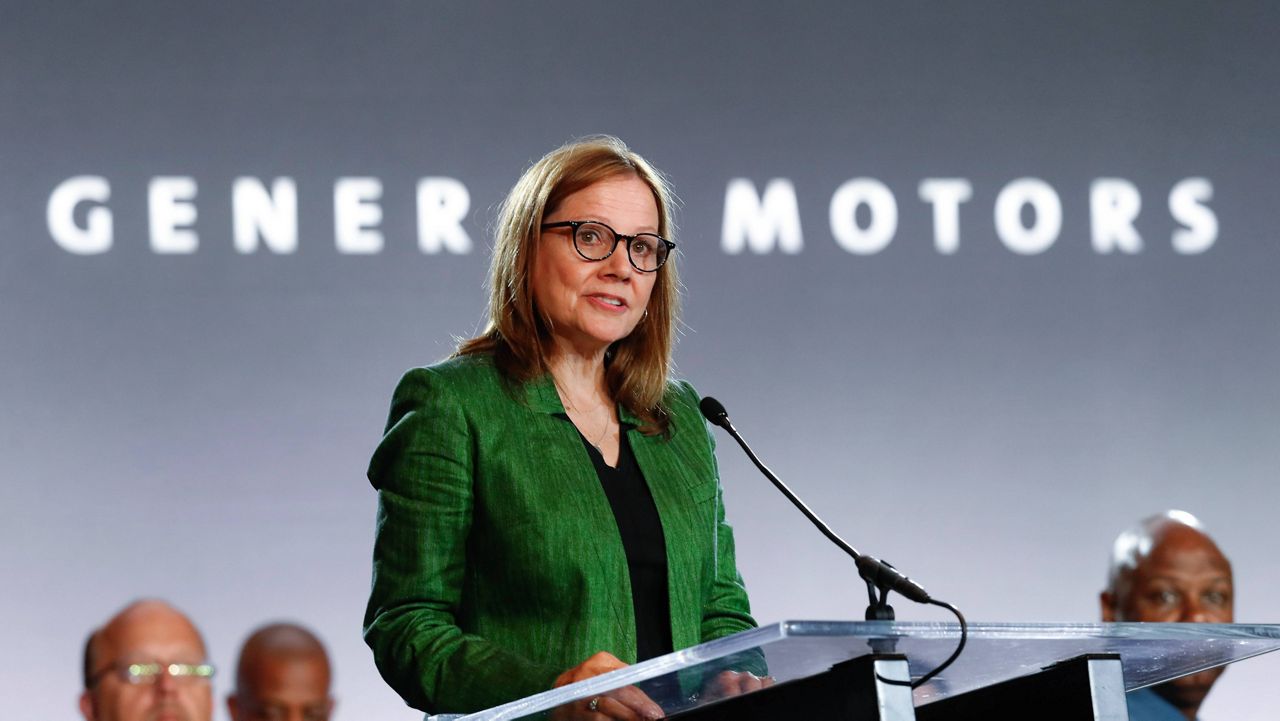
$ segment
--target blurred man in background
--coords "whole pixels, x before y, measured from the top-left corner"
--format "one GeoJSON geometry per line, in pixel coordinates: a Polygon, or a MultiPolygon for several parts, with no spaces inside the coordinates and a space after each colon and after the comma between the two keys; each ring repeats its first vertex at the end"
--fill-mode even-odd
{"type": "Polygon", "coordinates": [[[212,666],[208,664],[205,645],[197,629],[186,616],[163,601],[145,600],[131,603],[88,637],[84,653],[84,689],[78,704],[86,721],[210,721],[212,714],[212,666]]]}
{"type": "Polygon", "coordinates": [[[237,666],[235,691],[226,699],[232,721],[328,721],[335,702],[330,695],[331,667],[324,646],[314,634],[299,625],[280,623],[262,627],[251,634],[242,647],[237,666]]]}
{"type": "MultiPolygon", "coordinates": [[[[1231,565],[1194,516],[1185,512],[1172,510],[1148,518],[1116,538],[1110,563],[1107,588],[1100,595],[1102,621],[1231,623],[1233,619],[1233,582],[1231,565]]],[[[1193,721],[1213,684],[1225,669],[1219,667],[1128,694],[1130,721],[1193,721]]]]}

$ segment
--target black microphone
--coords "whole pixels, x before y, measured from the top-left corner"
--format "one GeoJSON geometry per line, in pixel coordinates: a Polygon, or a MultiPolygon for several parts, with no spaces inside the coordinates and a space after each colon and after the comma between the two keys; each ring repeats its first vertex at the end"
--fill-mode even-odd
{"type": "Polygon", "coordinates": [[[854,560],[860,576],[866,581],[882,591],[895,591],[910,600],[924,604],[933,603],[931,597],[923,587],[885,562],[865,554],[860,553],[836,534],[766,466],[761,462],[749,446],[733,426],[723,405],[713,397],[703,397],[700,403],[700,409],[705,418],[711,423],[722,428],[733,437],[760,471],[830,540],[854,560]]]}

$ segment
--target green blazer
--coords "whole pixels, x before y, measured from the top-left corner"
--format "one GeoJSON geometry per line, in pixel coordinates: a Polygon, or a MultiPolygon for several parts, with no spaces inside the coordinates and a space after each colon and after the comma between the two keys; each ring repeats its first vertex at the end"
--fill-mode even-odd
{"type": "MultiPolygon", "coordinates": [[[[549,689],[558,675],[603,649],[630,663],[636,660],[635,624],[627,562],[613,513],[576,428],[567,418],[550,376],[514,388],[504,383],[490,358],[472,356],[408,371],[395,391],[386,432],[371,461],[367,476],[379,493],[371,590],[363,631],[382,676],[411,706],[434,713],[476,711],[549,689]]],[[[658,508],[666,541],[672,642],[677,650],[754,627],[743,582],[736,568],[732,532],[725,519],[712,438],[698,409],[698,394],[685,382],[672,382],[664,399],[672,417],[670,437],[647,436],[630,429],[628,439],[658,508]]],[[[620,419],[633,425],[640,421],[620,407],[620,419]]]]}

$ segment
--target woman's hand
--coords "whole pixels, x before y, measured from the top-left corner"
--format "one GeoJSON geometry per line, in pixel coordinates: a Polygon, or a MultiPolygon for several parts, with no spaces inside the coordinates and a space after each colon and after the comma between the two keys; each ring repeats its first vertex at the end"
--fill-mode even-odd
{"type": "MultiPolygon", "coordinates": [[[[552,712],[551,717],[554,721],[598,721],[602,719],[617,719],[623,721],[641,721],[664,718],[663,709],[635,686],[629,686],[588,699],[561,706],[552,712]]],[[[626,664],[608,652],[598,652],[580,664],[567,670],[556,679],[554,687],[559,687],[626,667],[626,664]]]]}
{"type": "Polygon", "coordinates": [[[732,671],[723,671],[708,681],[704,686],[702,695],[705,700],[717,700],[736,696],[766,688],[774,685],[774,679],[768,676],[760,677],[748,672],[732,671]]]}

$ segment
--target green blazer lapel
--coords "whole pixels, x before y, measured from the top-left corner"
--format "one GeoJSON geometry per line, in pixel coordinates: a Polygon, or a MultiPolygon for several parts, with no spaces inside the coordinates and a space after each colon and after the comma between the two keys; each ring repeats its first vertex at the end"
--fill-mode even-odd
{"type": "Polygon", "coordinates": [[[627,602],[609,604],[607,609],[595,608],[597,613],[606,611],[609,621],[597,615],[588,618],[595,647],[609,651],[625,661],[635,662],[635,621],[631,598],[630,578],[624,549],[615,517],[577,429],[568,417],[550,374],[545,374],[524,384],[526,402],[531,409],[554,418],[557,455],[571,454],[574,458],[573,463],[541,464],[544,471],[557,474],[581,493],[568,493],[561,512],[585,527],[583,546],[564,551],[590,555],[595,561],[586,567],[593,598],[616,598],[627,602]],[[607,639],[622,639],[623,647],[615,646],[607,639]],[[613,594],[603,585],[622,586],[613,594]]]}
{"type": "MultiPolygon", "coordinates": [[[[670,437],[648,436],[633,428],[628,436],[635,458],[653,497],[661,520],[668,561],[668,593],[673,647],[678,649],[700,644],[701,602],[704,556],[706,539],[713,534],[713,510],[707,510],[706,498],[698,498],[699,479],[691,475],[692,469],[680,462],[684,454],[672,452],[684,438],[677,438],[680,430],[673,425],[670,437]]],[[[714,490],[714,482],[701,488],[714,490]]]]}
{"type": "Polygon", "coordinates": [[[526,404],[534,411],[549,414],[560,414],[565,412],[562,402],[556,389],[551,375],[548,373],[524,383],[522,387],[524,391],[526,404]]]}

